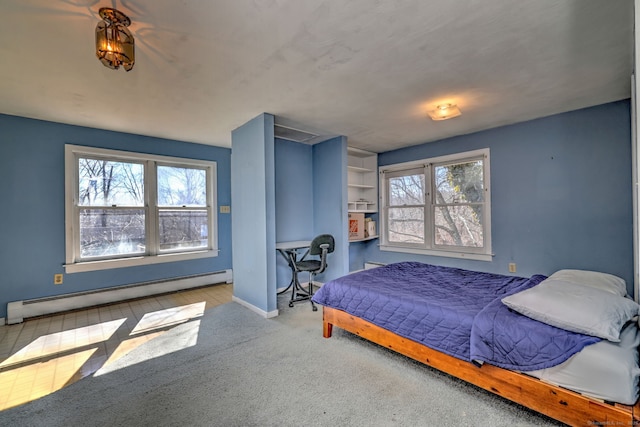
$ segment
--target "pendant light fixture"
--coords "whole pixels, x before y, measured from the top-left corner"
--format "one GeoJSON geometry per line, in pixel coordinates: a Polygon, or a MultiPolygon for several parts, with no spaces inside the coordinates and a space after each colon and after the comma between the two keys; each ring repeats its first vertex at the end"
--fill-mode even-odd
{"type": "Polygon", "coordinates": [[[106,7],[99,9],[99,14],[103,21],[99,22],[96,28],[96,56],[106,67],[117,70],[121,64],[126,71],[132,70],[135,61],[134,40],[133,36],[127,28],[132,21],[125,14],[115,9],[106,7]]]}

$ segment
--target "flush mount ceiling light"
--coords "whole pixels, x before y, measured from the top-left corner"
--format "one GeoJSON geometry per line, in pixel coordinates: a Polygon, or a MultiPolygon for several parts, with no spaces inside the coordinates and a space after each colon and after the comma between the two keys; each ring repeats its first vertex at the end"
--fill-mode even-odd
{"type": "Polygon", "coordinates": [[[99,22],[96,28],[96,56],[106,67],[117,70],[121,64],[125,70],[129,71],[133,68],[135,60],[134,47],[134,38],[127,28],[131,22],[127,16],[118,10],[111,8],[100,8],[99,14],[103,21],[99,22]]]}
{"type": "Polygon", "coordinates": [[[460,109],[454,104],[443,104],[437,106],[435,110],[430,111],[428,113],[432,120],[437,121],[445,120],[456,117],[461,115],[460,109]]]}

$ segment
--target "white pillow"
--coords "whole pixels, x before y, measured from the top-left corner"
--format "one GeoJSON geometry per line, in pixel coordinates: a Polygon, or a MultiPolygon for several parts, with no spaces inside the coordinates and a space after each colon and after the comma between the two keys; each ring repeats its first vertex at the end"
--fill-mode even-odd
{"type": "Polygon", "coordinates": [[[603,290],[568,282],[556,281],[547,279],[534,287],[503,298],[502,302],[510,308],[535,320],[557,327],[571,331],[598,337],[614,342],[620,342],[620,332],[625,323],[640,313],[640,306],[630,299],[603,290]]]}
{"type": "Polygon", "coordinates": [[[603,290],[622,296],[628,295],[625,280],[617,276],[605,273],[592,271],[569,269],[564,270],[560,270],[548,277],[548,279],[572,283],[580,285],[589,286],[594,288],[603,290]]]}

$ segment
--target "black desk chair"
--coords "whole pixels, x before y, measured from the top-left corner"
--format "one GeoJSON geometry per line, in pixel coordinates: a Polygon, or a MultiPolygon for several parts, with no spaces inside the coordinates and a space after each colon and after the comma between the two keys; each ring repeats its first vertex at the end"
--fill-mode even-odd
{"type": "Polygon", "coordinates": [[[296,291],[296,287],[293,288],[291,299],[289,303],[289,307],[293,307],[294,302],[305,300],[310,300],[313,311],[317,311],[317,308],[311,299],[313,295],[313,279],[315,275],[324,272],[327,267],[327,255],[335,250],[335,242],[333,236],[328,234],[323,234],[314,238],[311,243],[309,248],[300,260],[295,263],[296,275],[300,272],[309,272],[309,284],[308,289],[298,293],[296,291]],[[308,259],[307,256],[318,256],[320,259],[308,259]]]}

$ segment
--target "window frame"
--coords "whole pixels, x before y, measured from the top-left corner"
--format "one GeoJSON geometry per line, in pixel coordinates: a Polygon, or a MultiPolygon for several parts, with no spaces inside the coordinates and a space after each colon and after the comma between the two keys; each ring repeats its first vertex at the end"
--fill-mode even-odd
{"type": "Polygon", "coordinates": [[[71,273],[137,266],[213,257],[218,256],[217,179],[217,162],[150,154],[66,144],[65,151],[65,271],[71,273]],[[142,207],[134,207],[145,211],[145,244],[148,250],[143,254],[108,257],[92,260],[80,259],[80,210],[88,207],[79,205],[78,159],[84,157],[144,164],[144,202],[142,207]],[[177,250],[160,250],[159,235],[159,213],[162,209],[157,202],[157,166],[169,166],[200,169],[206,170],[206,184],[207,198],[205,210],[208,214],[208,242],[206,248],[185,251],[177,250]]]}
{"type": "Polygon", "coordinates": [[[379,176],[380,200],[380,251],[386,251],[410,253],[424,255],[491,261],[493,257],[491,241],[491,209],[490,152],[489,148],[452,154],[443,156],[381,166],[379,176]],[[482,221],[484,245],[480,247],[474,247],[439,245],[435,244],[435,210],[440,204],[435,203],[435,186],[434,167],[466,162],[482,159],[483,168],[484,203],[482,203],[483,215],[482,221]],[[410,172],[420,169],[424,171],[425,192],[424,199],[424,243],[390,242],[388,221],[389,217],[389,208],[393,208],[389,203],[389,178],[403,176],[402,171],[410,172]]]}

